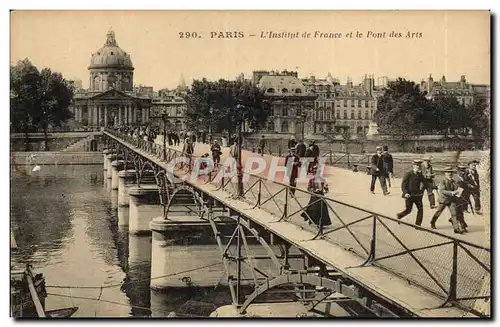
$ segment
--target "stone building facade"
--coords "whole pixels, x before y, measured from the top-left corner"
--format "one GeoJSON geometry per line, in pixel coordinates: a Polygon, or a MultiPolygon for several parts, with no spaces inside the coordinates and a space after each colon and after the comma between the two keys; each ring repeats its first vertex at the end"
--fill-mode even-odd
{"type": "Polygon", "coordinates": [[[311,135],[314,131],[314,101],[317,96],[309,91],[298,77],[296,72],[283,71],[282,72],[254,71],[253,81],[259,88],[263,90],[266,98],[270,105],[270,112],[267,124],[267,128],[261,132],[265,133],[278,134],[280,138],[294,136],[299,139],[306,135],[311,135]]]}
{"type": "Polygon", "coordinates": [[[420,90],[427,93],[427,98],[432,99],[438,95],[454,95],[460,103],[467,106],[468,105],[475,102],[483,102],[490,103],[490,89],[489,85],[479,84],[474,84],[467,82],[465,75],[462,75],[460,81],[456,82],[447,82],[444,75],[439,81],[435,81],[430,74],[426,81],[422,81],[420,84],[420,90]]]}
{"type": "Polygon", "coordinates": [[[114,32],[109,30],[104,46],[91,55],[90,65],[88,66],[89,74],[89,89],[76,91],[70,108],[75,120],[84,126],[97,127],[140,124],[149,121],[149,109],[151,105],[151,96],[134,91],[133,76],[134,69],[130,55],[118,46],[114,32]]]}
{"type": "Polygon", "coordinates": [[[352,134],[367,133],[369,126],[373,119],[377,106],[377,99],[374,78],[370,76],[365,76],[362,82],[358,85],[353,85],[352,80],[349,79],[345,85],[341,85],[339,81],[329,74],[325,79],[318,79],[313,76],[302,80],[310,92],[317,95],[314,105],[315,109],[314,111],[315,133],[320,134],[340,134],[348,130],[352,134]]]}
{"type": "Polygon", "coordinates": [[[167,124],[168,128],[177,131],[181,131],[186,129],[185,119],[186,105],[184,98],[186,91],[179,88],[175,90],[162,89],[158,91],[158,95],[152,99],[150,112],[151,122],[156,125],[161,126],[162,122],[162,113],[166,111],[167,117],[167,124]]]}

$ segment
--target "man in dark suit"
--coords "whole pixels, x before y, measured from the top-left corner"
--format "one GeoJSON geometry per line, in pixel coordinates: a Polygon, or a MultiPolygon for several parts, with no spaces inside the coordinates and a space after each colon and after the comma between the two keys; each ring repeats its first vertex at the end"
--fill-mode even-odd
{"type": "Polygon", "coordinates": [[[386,183],[386,174],[384,168],[382,153],[382,147],[377,146],[376,150],[376,154],[372,155],[371,160],[371,169],[370,167],[372,178],[370,188],[370,192],[374,195],[375,183],[378,177],[384,194],[385,195],[389,194],[386,183]]]}
{"type": "Polygon", "coordinates": [[[382,157],[383,159],[384,171],[386,174],[387,183],[391,188],[391,178],[395,178],[393,176],[393,159],[392,155],[388,152],[388,146],[384,144],[383,149],[382,157]]]}
{"type": "Polygon", "coordinates": [[[288,142],[288,148],[290,149],[295,148],[297,143],[294,136],[291,136],[289,141],[288,142]]]}
{"type": "Polygon", "coordinates": [[[287,173],[289,177],[289,185],[293,187],[295,188],[291,188],[290,189],[290,193],[293,197],[294,196],[297,183],[296,181],[299,175],[300,159],[295,153],[295,149],[294,148],[290,148],[289,150],[289,154],[286,156],[285,161],[285,165],[287,168],[287,173]],[[291,167],[287,166],[291,164],[291,167]]]}
{"type": "Polygon", "coordinates": [[[264,135],[263,135],[259,143],[259,152],[261,155],[262,156],[264,155],[264,151],[266,144],[266,140],[264,135]]]}
{"type": "Polygon", "coordinates": [[[423,202],[422,204],[424,178],[420,171],[421,161],[419,160],[413,160],[412,170],[408,172],[404,175],[401,187],[402,187],[402,196],[405,200],[405,210],[397,214],[397,218],[401,219],[407,215],[412,212],[413,203],[417,208],[417,215],[415,224],[419,226],[422,224],[423,216],[423,202]]]}
{"type": "Polygon", "coordinates": [[[305,157],[307,148],[303,141],[304,140],[299,140],[297,145],[296,146],[296,154],[301,158],[305,157]]]}
{"type": "Polygon", "coordinates": [[[480,214],[481,214],[480,191],[480,186],[479,175],[476,169],[476,164],[479,163],[477,160],[472,160],[474,161],[469,162],[469,168],[467,172],[467,180],[468,178],[470,184],[473,186],[470,192],[471,195],[474,200],[474,209],[475,213],[480,214]]]}
{"type": "Polygon", "coordinates": [[[431,220],[431,228],[436,229],[435,223],[445,208],[448,207],[451,217],[451,222],[455,233],[462,234],[465,230],[465,226],[458,223],[463,221],[463,207],[458,204],[461,193],[459,185],[453,177],[453,168],[448,166],[445,170],[445,178],[440,183],[438,187],[438,207],[431,220]]]}

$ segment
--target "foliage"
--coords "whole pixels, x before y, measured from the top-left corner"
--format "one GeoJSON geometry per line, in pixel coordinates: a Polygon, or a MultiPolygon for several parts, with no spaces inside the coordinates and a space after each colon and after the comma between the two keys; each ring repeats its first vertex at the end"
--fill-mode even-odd
{"type": "Polygon", "coordinates": [[[464,136],[468,134],[470,128],[476,141],[489,140],[489,117],[486,104],[482,102],[474,102],[466,107],[458,101],[454,95],[436,95],[432,101],[426,98],[426,94],[420,91],[418,86],[413,82],[400,78],[394,82],[390,84],[382,96],[378,98],[377,109],[374,119],[378,125],[380,132],[398,137],[403,143],[408,136],[415,135],[437,133],[447,136],[451,135],[460,144],[465,142],[464,136]]]}
{"type": "Polygon", "coordinates": [[[11,123],[13,130],[26,133],[40,129],[46,134],[49,126],[61,126],[62,123],[67,121],[71,116],[70,112],[68,108],[73,97],[73,91],[72,87],[63,77],[60,73],[53,72],[47,67],[40,72],[27,58],[10,67],[11,123]]]}
{"type": "Polygon", "coordinates": [[[471,130],[473,136],[476,141],[481,142],[490,140],[491,126],[491,120],[490,115],[489,108],[485,102],[475,102],[470,104],[465,108],[467,115],[469,118],[469,126],[471,130]]]}
{"type": "Polygon", "coordinates": [[[213,82],[204,79],[194,81],[186,96],[187,109],[186,114],[186,121],[188,128],[193,130],[208,129],[207,124],[212,125],[212,130],[218,132],[226,130],[231,134],[235,131],[243,116],[248,122],[250,129],[255,129],[263,128],[268,116],[268,104],[264,99],[264,95],[262,91],[255,87],[251,83],[244,81],[234,81],[220,80],[213,82]]]}
{"type": "Polygon", "coordinates": [[[432,101],[430,109],[425,117],[424,124],[425,130],[429,132],[437,132],[448,136],[449,132],[454,135],[459,135],[461,130],[463,130],[467,127],[469,118],[467,114],[466,109],[453,95],[438,95],[432,101]]]}
{"type": "Polygon", "coordinates": [[[382,133],[400,137],[403,141],[409,135],[415,135],[421,133],[423,129],[423,122],[422,118],[427,115],[427,111],[430,107],[430,103],[420,91],[419,87],[414,82],[399,78],[395,82],[389,83],[389,87],[385,91],[383,95],[378,99],[377,108],[374,119],[382,133]]]}

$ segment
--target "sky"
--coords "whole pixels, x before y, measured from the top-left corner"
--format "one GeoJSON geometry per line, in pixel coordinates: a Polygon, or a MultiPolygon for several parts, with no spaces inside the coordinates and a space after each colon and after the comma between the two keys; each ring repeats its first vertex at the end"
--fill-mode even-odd
{"type": "Polygon", "coordinates": [[[193,79],[207,78],[211,80],[221,78],[232,79],[243,72],[248,79],[253,70],[297,70],[300,77],[315,76],[323,79],[329,72],[344,84],[348,77],[358,84],[365,74],[392,78],[403,77],[417,81],[427,78],[431,73],[435,80],[445,74],[447,81],[458,81],[463,74],[471,83],[490,84],[490,13],[485,11],[238,11],[15,11],[11,13],[11,64],[28,57],[38,68],[48,67],[63,74],[67,79],[81,79],[84,87],[88,87],[88,67],[91,55],[104,45],[108,31],[113,28],[118,45],[130,54],[134,67],[134,83],[152,86],[156,89],[177,87],[182,73],[188,85],[193,79]],[[267,32],[299,33],[299,39],[262,39],[260,34],[267,32]],[[324,33],[342,33],[341,39],[314,38],[316,31],[324,33]],[[243,33],[243,38],[210,38],[220,32],[243,33]],[[194,33],[200,37],[194,38],[180,38],[180,33],[194,33]],[[402,38],[390,37],[391,32],[402,33],[402,38]],[[311,38],[301,38],[303,33],[311,33],[311,38]],[[415,33],[413,38],[404,37],[409,33],[415,33]],[[385,33],[385,37],[377,38],[373,36],[385,33]],[[347,38],[348,32],[353,32],[353,38],[347,38]],[[356,38],[356,32],[363,33],[362,37],[356,38]]]}

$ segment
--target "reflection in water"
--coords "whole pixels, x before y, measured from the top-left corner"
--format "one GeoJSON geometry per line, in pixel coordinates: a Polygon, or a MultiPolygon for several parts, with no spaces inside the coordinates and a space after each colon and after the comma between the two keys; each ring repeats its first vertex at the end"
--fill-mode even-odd
{"type": "Polygon", "coordinates": [[[140,307],[150,308],[150,293],[151,261],[151,237],[138,236],[134,235],[128,235],[128,263],[129,269],[127,272],[127,277],[126,282],[123,288],[124,291],[130,299],[130,301],[133,306],[132,311],[134,316],[150,316],[150,310],[144,310],[137,308],[140,307]]]}
{"type": "Polygon", "coordinates": [[[208,315],[217,307],[231,302],[227,286],[175,290],[164,293],[150,291],[151,257],[151,237],[129,236],[128,228],[118,223],[128,217],[128,208],[117,208],[117,191],[110,192],[111,180],[103,178],[102,165],[88,166],[60,166],[43,166],[35,177],[13,171],[11,175],[11,221],[19,248],[17,252],[12,254],[12,261],[18,264],[29,261],[37,271],[45,275],[47,285],[64,285],[72,288],[47,288],[48,293],[63,295],[67,297],[49,295],[46,302],[47,310],[71,306],[80,307],[74,317],[166,316],[172,311],[189,315],[208,315]],[[81,297],[110,301],[115,303],[76,298],[81,297]],[[82,289],[77,286],[96,286],[96,288],[82,289]],[[102,285],[110,286],[101,290],[102,285]]]}

